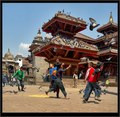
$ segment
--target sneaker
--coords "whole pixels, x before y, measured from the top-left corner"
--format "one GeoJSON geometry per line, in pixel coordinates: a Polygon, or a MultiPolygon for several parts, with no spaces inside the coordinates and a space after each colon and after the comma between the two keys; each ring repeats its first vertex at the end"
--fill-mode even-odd
{"type": "Polygon", "coordinates": [[[26,91],[22,89],[21,91],[25,91],[24,92],[26,91]]]}
{"type": "Polygon", "coordinates": [[[21,91],[19,87],[18,89],[19,93],[21,91]]]}
{"type": "Polygon", "coordinates": [[[95,97],[95,100],[100,101],[101,101],[100,97],[95,97]]]}
{"type": "Polygon", "coordinates": [[[13,91],[14,95],[15,94],[19,93],[17,91],[13,91]]]}
{"type": "Polygon", "coordinates": [[[57,98],[59,98],[59,95],[56,95],[57,98]]]}
{"type": "Polygon", "coordinates": [[[83,103],[87,103],[88,101],[84,99],[83,102],[83,103]]]}
{"type": "Polygon", "coordinates": [[[67,94],[63,96],[65,97],[66,98],[67,98],[67,94]]]}
{"type": "Polygon", "coordinates": [[[79,91],[80,95],[82,93],[83,89],[79,91]]]}

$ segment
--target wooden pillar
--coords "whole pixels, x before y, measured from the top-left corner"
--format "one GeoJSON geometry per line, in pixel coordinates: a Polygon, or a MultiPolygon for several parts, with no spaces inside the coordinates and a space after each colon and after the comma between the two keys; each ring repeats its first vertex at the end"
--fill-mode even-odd
{"type": "Polygon", "coordinates": [[[68,76],[72,75],[71,74],[71,68],[70,68],[66,71],[68,71],[68,76]]]}

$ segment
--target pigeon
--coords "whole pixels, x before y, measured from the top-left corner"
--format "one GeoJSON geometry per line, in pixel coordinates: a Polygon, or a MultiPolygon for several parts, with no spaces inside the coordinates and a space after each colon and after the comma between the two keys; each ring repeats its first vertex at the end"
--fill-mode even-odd
{"type": "Polygon", "coordinates": [[[82,88],[79,92],[81,94],[83,90],[82,88]]]}
{"type": "Polygon", "coordinates": [[[108,40],[104,40],[104,44],[107,45],[109,44],[109,41],[108,40]]]}
{"type": "Polygon", "coordinates": [[[37,89],[41,89],[43,87],[41,86],[37,89]]]}
{"type": "Polygon", "coordinates": [[[89,19],[91,23],[89,28],[91,31],[95,28],[101,24],[97,24],[96,20],[92,19],[94,18],[89,18],[89,19]]]}
{"type": "Polygon", "coordinates": [[[19,92],[13,90],[13,93],[16,94],[19,92]]]}
{"type": "Polygon", "coordinates": [[[73,48],[76,46],[72,45],[69,47],[73,48]]]}
{"type": "Polygon", "coordinates": [[[56,41],[60,44],[61,44],[61,41],[59,40],[56,41]]]}
{"type": "Polygon", "coordinates": [[[108,43],[112,45],[116,43],[116,39],[114,38],[112,38],[110,42],[108,43]]]}
{"type": "Polygon", "coordinates": [[[55,49],[52,51],[56,52],[57,48],[53,48],[55,49]]]}
{"type": "Polygon", "coordinates": [[[112,58],[113,57],[110,57],[106,59],[106,60],[110,61],[112,58]]]}
{"type": "Polygon", "coordinates": [[[79,59],[82,61],[87,61],[89,59],[87,57],[83,57],[79,59]]]}
{"type": "Polygon", "coordinates": [[[67,15],[70,15],[71,13],[72,12],[67,12],[67,15]]]}
{"type": "Polygon", "coordinates": [[[37,72],[39,72],[39,69],[37,69],[37,72]]]}

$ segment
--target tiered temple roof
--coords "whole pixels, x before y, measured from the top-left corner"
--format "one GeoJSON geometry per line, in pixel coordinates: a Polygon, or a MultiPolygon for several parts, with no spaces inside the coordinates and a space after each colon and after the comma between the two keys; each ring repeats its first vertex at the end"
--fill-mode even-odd
{"type": "Polygon", "coordinates": [[[57,12],[54,17],[46,23],[44,24],[42,28],[43,30],[44,31],[48,33],[49,33],[53,34],[51,35],[54,36],[61,33],[63,36],[63,34],[67,35],[66,34],[70,36],[70,35],[72,36],[76,34],[76,33],[85,29],[87,25],[85,21],[83,19],[77,18],[74,17],[66,14],[59,11],[58,10],[58,14],[57,12]]]}
{"type": "MultiPolygon", "coordinates": [[[[72,64],[72,68],[69,70],[67,71],[70,72],[65,74],[70,75],[72,75],[70,71],[72,71],[79,65],[81,66],[79,67],[84,67],[81,62],[80,59],[84,57],[88,57],[89,59],[89,61],[96,61],[96,64],[99,60],[103,62],[109,57],[112,56],[112,61],[116,63],[117,56],[117,52],[118,53],[116,44],[113,46],[110,45],[110,47],[105,45],[106,35],[100,37],[96,39],[94,39],[90,37],[80,33],[79,32],[85,29],[86,29],[87,25],[86,22],[79,18],[76,18],[74,17],[59,11],[60,12],[56,13],[54,17],[46,23],[44,24],[42,28],[44,32],[48,33],[52,33],[50,34],[54,37],[51,38],[45,43],[34,48],[31,47],[32,52],[35,56],[39,56],[46,57],[46,61],[50,62],[48,63],[54,63],[58,57],[62,63],[63,61],[66,65],[71,64],[72,64]]],[[[107,34],[107,38],[109,41],[113,38],[117,38],[118,40],[118,29],[117,24],[114,23],[113,20],[112,16],[110,16],[110,19],[108,23],[99,28],[98,27],[98,32],[100,32],[104,34],[107,34]]]]}
{"type": "Polygon", "coordinates": [[[39,28],[37,35],[32,42],[32,43],[29,47],[29,49],[30,47],[29,52],[33,52],[31,51],[33,50],[37,47],[45,43],[43,40],[42,36],[41,35],[40,29],[39,28]]]}
{"type": "Polygon", "coordinates": [[[118,31],[118,25],[113,21],[112,12],[111,12],[109,20],[110,21],[106,24],[97,29],[97,31],[104,34],[109,33],[113,32],[111,33],[118,31]]]}

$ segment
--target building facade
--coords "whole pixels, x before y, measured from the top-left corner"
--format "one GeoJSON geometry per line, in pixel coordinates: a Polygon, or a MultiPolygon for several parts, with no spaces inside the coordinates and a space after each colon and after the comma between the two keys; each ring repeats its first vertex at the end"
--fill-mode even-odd
{"type": "Polygon", "coordinates": [[[19,69],[19,63],[14,60],[14,56],[13,55],[10,51],[10,50],[9,48],[7,54],[6,52],[3,58],[2,59],[2,74],[7,74],[9,78],[10,77],[11,77],[12,74],[18,69],[19,69]]]}
{"type": "Polygon", "coordinates": [[[60,11],[58,11],[53,18],[46,23],[42,26],[42,30],[47,33],[51,33],[52,37],[44,43],[42,40],[41,44],[32,44],[30,47],[30,51],[32,56],[37,57],[45,57],[45,61],[49,63],[55,63],[56,59],[59,58],[60,62],[61,62],[65,63],[65,67],[67,67],[70,63],[72,66],[70,69],[66,71],[64,75],[69,77],[72,76],[74,70],[76,69],[79,71],[83,70],[86,71],[87,67],[88,61],[94,61],[92,62],[99,61],[104,62],[104,70],[102,71],[110,71],[112,77],[113,76],[117,76],[117,67],[118,47],[118,26],[113,20],[112,13],[110,16],[108,23],[102,26],[97,29],[98,32],[103,34],[104,35],[96,39],[94,39],[88,36],[81,33],[79,32],[87,28],[87,26],[86,22],[82,19],[73,17],[73,16],[68,15],[60,11]],[[88,58],[83,60],[84,56],[86,58],[88,58]],[[116,40],[113,43],[112,40],[116,40]],[[110,58],[112,59],[108,60],[106,60],[110,58]]]}

